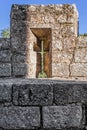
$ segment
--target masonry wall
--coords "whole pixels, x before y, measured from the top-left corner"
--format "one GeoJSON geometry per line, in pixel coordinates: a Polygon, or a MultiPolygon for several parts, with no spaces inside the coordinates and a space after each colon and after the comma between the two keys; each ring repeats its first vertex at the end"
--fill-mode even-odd
{"type": "Polygon", "coordinates": [[[10,79],[0,80],[0,130],[86,130],[87,124],[87,82],[66,81],[50,80],[46,80],[30,79],[32,80],[25,79],[21,78],[23,79],[10,79]]]}
{"type": "Polygon", "coordinates": [[[4,38],[0,38],[0,77],[11,77],[11,56],[12,56],[10,43],[10,39],[4,38]]]}
{"type": "MultiPolygon", "coordinates": [[[[33,46],[34,48],[34,43],[38,44],[37,38],[45,38],[47,43],[45,44],[49,44],[49,51],[48,56],[49,57],[45,58],[50,60],[48,61],[50,66],[44,68],[51,68],[51,73],[48,77],[52,78],[59,77],[69,77],[70,74],[69,71],[70,64],[72,60],[75,46],[75,42],[77,35],[77,31],[78,27],[77,22],[78,24],[78,14],[75,5],[71,5],[65,4],[67,5],[46,5],[48,6],[42,5],[14,5],[12,6],[11,19],[11,43],[13,51],[17,56],[23,57],[24,61],[23,62],[19,60],[18,62],[16,59],[16,63],[13,66],[13,75],[16,76],[25,76],[29,78],[36,78],[36,74],[35,73],[37,64],[36,59],[40,60],[36,57],[38,53],[34,51],[33,46]],[[51,33],[49,33],[49,30],[51,30],[51,33]]],[[[13,61],[14,63],[14,58],[13,59],[12,57],[13,61]]],[[[14,57],[14,53],[13,56],[14,57]]]]}

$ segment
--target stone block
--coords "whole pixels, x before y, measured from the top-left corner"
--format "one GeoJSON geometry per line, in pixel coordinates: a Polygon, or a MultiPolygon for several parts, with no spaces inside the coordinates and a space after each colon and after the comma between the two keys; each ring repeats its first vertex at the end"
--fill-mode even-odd
{"type": "Polygon", "coordinates": [[[0,77],[7,77],[11,76],[11,64],[9,63],[0,63],[0,77]]]}
{"type": "Polygon", "coordinates": [[[0,49],[9,49],[10,47],[10,38],[0,38],[0,49]]]}
{"type": "Polygon", "coordinates": [[[34,129],[40,127],[40,112],[38,107],[0,107],[0,128],[12,130],[13,129],[34,129]]]}
{"type": "MultiPolygon", "coordinates": [[[[71,85],[67,83],[68,84],[64,83],[58,83],[54,84],[54,88],[53,86],[54,90],[54,103],[57,105],[62,105],[70,103],[69,102],[69,97],[70,93],[69,92],[69,88],[71,88],[71,85]]],[[[71,94],[71,96],[72,96],[72,95],[71,94]]]]}
{"type": "Polygon", "coordinates": [[[87,63],[74,63],[70,65],[70,70],[72,78],[73,77],[82,77],[80,76],[85,77],[87,77],[87,63]]]}
{"type": "Polygon", "coordinates": [[[12,89],[12,84],[10,83],[0,83],[0,103],[9,102],[11,101],[11,97],[12,89]]]}
{"type": "Polygon", "coordinates": [[[58,129],[69,128],[73,127],[77,127],[77,128],[81,127],[82,113],[82,107],[79,105],[68,105],[66,106],[49,106],[43,107],[42,111],[43,113],[43,127],[49,129],[49,128],[58,129]]]}
{"type": "Polygon", "coordinates": [[[16,76],[25,76],[27,73],[27,64],[23,63],[14,63],[13,66],[13,75],[16,76]]]}
{"type": "Polygon", "coordinates": [[[75,52],[75,62],[80,62],[80,63],[84,62],[85,63],[86,62],[87,64],[87,48],[78,48],[80,49],[76,49],[75,52]]]}
{"type": "Polygon", "coordinates": [[[33,83],[35,84],[28,83],[26,84],[14,85],[13,88],[13,103],[16,105],[21,105],[21,106],[25,105],[23,106],[28,105],[52,105],[53,101],[53,89],[52,85],[48,83],[46,84],[42,83],[38,84],[33,83]]]}
{"type": "Polygon", "coordinates": [[[68,82],[64,83],[58,83],[54,84],[54,88],[53,86],[54,90],[54,103],[57,105],[61,105],[75,103],[82,103],[86,104],[87,102],[87,85],[84,83],[77,83],[73,82],[69,83],[68,82]]]}
{"type": "Polygon", "coordinates": [[[56,63],[58,64],[54,63],[52,65],[52,77],[68,77],[69,75],[69,65],[66,63],[56,63]]]}
{"type": "Polygon", "coordinates": [[[11,51],[9,50],[4,50],[0,51],[0,62],[11,62],[11,51]]]}
{"type": "Polygon", "coordinates": [[[73,57],[73,53],[71,49],[70,53],[69,51],[53,51],[52,58],[52,62],[55,63],[65,63],[70,64],[70,62],[71,62],[73,57]]]}
{"type": "Polygon", "coordinates": [[[26,56],[24,55],[16,54],[15,53],[12,57],[13,62],[17,63],[22,62],[22,63],[26,61],[26,56]]]}
{"type": "Polygon", "coordinates": [[[76,48],[87,48],[87,36],[79,36],[77,40],[76,48]]]}

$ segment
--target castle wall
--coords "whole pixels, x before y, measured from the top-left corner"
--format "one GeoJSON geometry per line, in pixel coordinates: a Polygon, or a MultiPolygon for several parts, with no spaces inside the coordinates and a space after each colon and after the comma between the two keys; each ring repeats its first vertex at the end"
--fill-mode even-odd
{"type": "Polygon", "coordinates": [[[19,61],[19,63],[13,64],[13,75],[16,76],[23,76],[23,75],[29,78],[33,77],[34,78],[36,77],[35,72],[36,71],[35,69],[37,65],[36,61],[37,57],[37,52],[34,51],[33,48],[35,41],[37,44],[37,36],[39,39],[43,37],[46,39],[48,45],[49,42],[50,44],[49,51],[47,59],[49,59],[49,63],[50,67],[48,66],[49,67],[46,66],[45,68],[51,68],[51,73],[49,77],[69,77],[70,73],[69,70],[70,64],[72,60],[73,56],[73,52],[75,47],[75,42],[77,35],[77,29],[78,15],[75,5],[47,5],[49,6],[41,5],[17,5],[13,5],[12,9],[11,18],[11,42],[13,50],[16,54],[25,55],[25,60],[23,63],[19,61]],[[21,72],[17,70],[17,73],[15,73],[16,69],[20,68],[24,70],[25,67],[26,69],[25,73],[23,70],[21,74],[21,72]],[[49,29],[51,30],[51,34],[48,33],[50,32],[45,31],[45,29],[49,29]],[[20,67],[18,67],[19,65],[20,62],[20,67]],[[39,31],[36,30],[40,29],[39,30],[39,31]],[[67,56],[68,58],[65,57],[67,56]]]}
{"type": "Polygon", "coordinates": [[[6,129],[13,130],[20,130],[24,129],[29,130],[57,130],[85,130],[87,125],[87,82],[78,82],[70,81],[72,82],[67,81],[49,80],[37,80],[39,79],[32,80],[34,79],[29,80],[21,78],[20,79],[16,78],[18,79],[10,79],[0,80],[0,130],[8,130],[6,129]]]}

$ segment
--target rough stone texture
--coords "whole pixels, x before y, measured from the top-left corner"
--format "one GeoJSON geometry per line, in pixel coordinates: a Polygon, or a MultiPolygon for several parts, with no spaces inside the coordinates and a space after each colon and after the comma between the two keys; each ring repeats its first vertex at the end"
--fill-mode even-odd
{"type": "Polygon", "coordinates": [[[27,105],[52,105],[53,101],[53,89],[52,85],[48,83],[46,84],[41,83],[39,84],[30,84],[32,83],[29,84],[25,85],[27,84],[22,85],[24,84],[16,85],[14,85],[13,88],[13,103],[16,105],[22,105],[20,106],[27,105]]]}
{"type": "Polygon", "coordinates": [[[11,51],[9,50],[4,50],[0,51],[0,62],[11,62],[11,51]]]}
{"type": "Polygon", "coordinates": [[[69,65],[66,63],[56,63],[58,64],[54,63],[52,66],[53,70],[52,68],[52,77],[69,77],[69,65]]]}
{"type": "Polygon", "coordinates": [[[64,128],[68,127],[66,128],[73,127],[80,127],[80,125],[82,118],[82,108],[81,106],[73,105],[68,105],[66,106],[51,106],[43,107],[42,111],[43,113],[43,127],[46,128],[53,128],[60,129],[64,128]]]}
{"type": "Polygon", "coordinates": [[[29,79],[19,78],[15,78],[13,79],[1,79],[0,82],[0,126],[1,130],[5,129],[6,130],[17,130],[15,129],[22,130],[24,129],[29,130],[85,130],[86,126],[87,112],[87,82],[69,81],[50,80],[46,79],[29,79]]]}
{"type": "Polygon", "coordinates": [[[76,102],[81,103],[87,103],[87,84],[83,83],[84,84],[77,83],[73,82],[75,83],[62,83],[54,84],[54,101],[56,105],[60,105],[58,104],[62,105],[67,104],[74,102],[72,103],[78,103],[76,102]]]}
{"type": "Polygon", "coordinates": [[[0,103],[9,102],[11,102],[11,98],[12,90],[12,84],[10,83],[5,84],[7,83],[2,84],[4,83],[0,83],[0,103]]]}
{"type": "MultiPolygon", "coordinates": [[[[48,56],[47,54],[45,59],[49,59],[48,61],[44,59],[45,73],[46,71],[48,77],[69,77],[69,66],[72,61],[73,57],[73,54],[75,46],[75,42],[77,35],[77,31],[78,13],[76,7],[73,5],[66,4],[64,5],[14,5],[12,6],[11,19],[11,40],[12,52],[14,52],[20,55],[20,57],[24,54],[26,54],[26,57],[24,61],[26,63],[28,63],[27,70],[27,75],[26,77],[30,78],[34,78],[38,76],[38,74],[41,70],[40,56],[36,54],[38,53],[34,48],[35,45],[39,48],[40,41],[44,38],[44,46],[45,51],[48,51],[48,56]],[[57,65],[54,63],[56,62],[60,63],[57,65]],[[64,65],[61,63],[63,61],[64,65]],[[54,67],[56,68],[54,72],[54,67]],[[62,52],[58,52],[58,51],[62,51],[62,52]],[[58,54],[60,53],[60,57],[58,54]],[[57,57],[54,56],[57,55],[57,57]]],[[[15,75],[17,76],[18,74],[13,72],[14,77],[15,75]]],[[[14,54],[12,58],[14,62],[14,54]]],[[[15,64],[13,64],[13,68],[15,68],[15,64]]],[[[21,76],[25,76],[25,72],[24,74],[21,76]]],[[[16,58],[15,58],[17,63],[18,62],[16,58]]]]}
{"type": "Polygon", "coordinates": [[[0,128],[9,129],[9,130],[12,129],[10,130],[15,129],[32,129],[40,127],[40,112],[38,107],[0,107],[0,128]]]}
{"type": "Polygon", "coordinates": [[[7,50],[8,49],[10,48],[10,38],[0,38],[0,50],[3,49],[7,50]]]}
{"type": "Polygon", "coordinates": [[[82,77],[80,76],[84,77],[87,77],[87,63],[83,64],[85,63],[74,63],[70,65],[70,70],[72,78],[73,77],[82,77]]]}
{"type": "Polygon", "coordinates": [[[13,66],[13,76],[20,76],[18,77],[23,76],[27,74],[27,64],[23,63],[14,63],[13,66]]]}
{"type": "Polygon", "coordinates": [[[11,64],[9,63],[0,63],[0,77],[7,77],[11,76],[11,64]]]}
{"type": "Polygon", "coordinates": [[[79,48],[81,49],[76,49],[75,52],[75,62],[80,63],[87,63],[87,48],[79,48]]]}

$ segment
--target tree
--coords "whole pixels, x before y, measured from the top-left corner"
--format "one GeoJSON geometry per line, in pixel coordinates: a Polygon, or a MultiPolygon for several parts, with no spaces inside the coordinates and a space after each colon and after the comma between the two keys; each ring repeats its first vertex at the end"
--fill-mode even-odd
{"type": "Polygon", "coordinates": [[[1,32],[1,37],[5,38],[9,38],[10,36],[10,28],[8,27],[9,28],[2,29],[1,32]]]}

